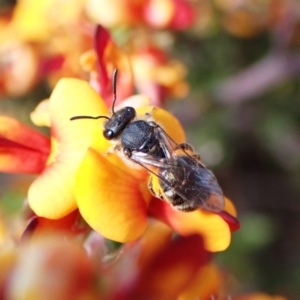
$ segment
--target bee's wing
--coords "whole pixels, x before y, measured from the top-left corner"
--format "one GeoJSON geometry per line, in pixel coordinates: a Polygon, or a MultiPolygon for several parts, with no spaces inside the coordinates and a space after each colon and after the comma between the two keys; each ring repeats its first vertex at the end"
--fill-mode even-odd
{"type": "MultiPolygon", "coordinates": [[[[191,153],[187,151],[180,145],[173,140],[164,130],[164,129],[157,125],[156,129],[155,127],[156,136],[159,141],[159,143],[167,159],[173,158],[177,158],[181,156],[187,156],[193,158],[191,159],[195,159],[191,154],[191,153]]],[[[197,159],[198,164],[199,164],[204,167],[205,167],[201,160],[197,159]]]]}
{"type": "Polygon", "coordinates": [[[171,159],[173,157],[177,157],[180,153],[177,154],[177,151],[182,151],[182,150],[178,144],[159,126],[157,124],[157,126],[155,129],[156,138],[158,139],[160,146],[162,149],[167,159],[171,159]]]}
{"type": "Polygon", "coordinates": [[[183,175],[179,181],[180,184],[174,188],[177,194],[190,203],[193,207],[201,207],[209,211],[218,212],[222,211],[224,209],[225,203],[223,192],[217,181],[217,180],[213,172],[204,167],[200,162],[193,157],[189,156],[182,156],[177,159],[177,165],[172,167],[175,173],[178,168],[178,173],[183,175]],[[186,181],[185,185],[181,185],[181,181],[186,181]]]}
{"type": "Polygon", "coordinates": [[[202,184],[197,184],[195,188],[199,189],[199,194],[201,194],[202,185],[205,192],[207,188],[208,192],[209,190],[209,197],[206,199],[199,199],[202,197],[198,197],[194,200],[197,201],[201,200],[202,207],[206,210],[215,212],[219,212],[223,210],[225,205],[225,201],[224,197],[223,192],[217,181],[217,180],[214,175],[210,170],[200,167],[202,168],[197,168],[196,175],[196,176],[200,179],[195,181],[202,184]]]}
{"type": "MultiPolygon", "coordinates": [[[[156,130],[156,134],[159,141],[160,145],[164,152],[165,156],[169,159],[173,158],[177,159],[184,156],[189,157],[189,160],[194,162],[196,171],[195,171],[201,180],[196,180],[197,183],[201,181],[204,185],[196,185],[195,188],[198,188],[200,196],[204,191],[200,190],[205,186],[209,186],[211,195],[208,199],[204,199],[199,197],[193,201],[202,202],[198,205],[209,211],[219,212],[224,209],[225,203],[223,193],[214,175],[210,170],[206,169],[204,165],[200,159],[195,159],[191,154],[186,151],[179,145],[158,125],[155,130],[156,130]],[[207,178],[207,182],[205,182],[204,178],[207,178]]],[[[183,193],[175,187],[175,191],[184,199],[188,201],[192,200],[187,198],[189,194],[190,194],[188,190],[183,193]]],[[[163,166],[160,166],[160,168],[164,169],[172,167],[173,168],[185,168],[182,164],[171,165],[167,163],[163,166]]]]}
{"type": "Polygon", "coordinates": [[[202,208],[208,211],[216,212],[217,213],[223,211],[225,206],[225,200],[223,194],[216,193],[212,193],[212,194],[206,202],[205,201],[202,208]]]}
{"type": "Polygon", "coordinates": [[[213,173],[197,162],[193,157],[189,156],[187,161],[176,158],[162,158],[140,153],[141,152],[134,152],[130,158],[132,160],[143,167],[156,176],[166,184],[172,187],[177,194],[188,202],[193,203],[197,207],[201,207],[209,211],[218,212],[222,211],[224,207],[224,200],[223,193],[213,173]],[[174,186],[167,178],[160,176],[166,171],[175,175],[178,174],[190,176],[191,184],[183,187],[181,185],[183,179],[178,179],[178,186],[174,186]],[[192,161],[192,164],[187,164],[188,161],[192,161]]]}
{"type": "Polygon", "coordinates": [[[148,155],[140,152],[132,152],[130,159],[141,166],[146,169],[151,173],[162,179],[162,180],[166,182],[166,184],[170,185],[171,183],[160,176],[159,174],[161,170],[168,170],[175,166],[173,165],[175,164],[170,163],[171,160],[169,159],[158,157],[152,155],[148,155]]]}

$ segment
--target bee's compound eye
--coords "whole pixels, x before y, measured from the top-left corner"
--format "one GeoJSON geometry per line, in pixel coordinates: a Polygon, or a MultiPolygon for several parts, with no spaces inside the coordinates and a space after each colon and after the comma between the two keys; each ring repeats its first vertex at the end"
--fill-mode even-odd
{"type": "Polygon", "coordinates": [[[106,139],[109,140],[113,139],[114,137],[114,132],[112,130],[108,129],[106,130],[104,130],[103,134],[106,139]]]}

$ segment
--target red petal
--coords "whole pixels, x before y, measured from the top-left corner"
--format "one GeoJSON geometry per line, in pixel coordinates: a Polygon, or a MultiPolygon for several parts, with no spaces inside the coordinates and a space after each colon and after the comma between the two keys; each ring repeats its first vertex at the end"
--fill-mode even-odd
{"type": "Polygon", "coordinates": [[[179,295],[191,281],[197,272],[208,262],[210,255],[203,247],[203,239],[198,235],[193,235],[185,238],[178,238],[167,245],[149,261],[149,264],[142,269],[133,283],[126,291],[122,290],[118,296],[114,299],[162,299],[176,299],[179,295]]]}
{"type": "Polygon", "coordinates": [[[45,167],[48,156],[42,153],[37,152],[32,150],[20,147],[19,148],[7,147],[2,147],[2,142],[0,141],[1,144],[0,149],[0,170],[3,172],[13,173],[34,174],[38,174],[42,172],[45,167]]]}
{"type": "Polygon", "coordinates": [[[186,29],[192,25],[195,19],[194,9],[188,1],[184,0],[159,0],[161,1],[153,0],[147,0],[144,6],[144,12],[143,10],[145,21],[151,26],[157,28],[169,28],[177,30],[182,30],[186,29]]]}
{"type": "Polygon", "coordinates": [[[237,218],[236,218],[227,212],[225,211],[221,211],[223,212],[218,213],[219,216],[223,218],[223,220],[227,223],[229,227],[231,232],[237,231],[240,227],[240,223],[237,218]]]}
{"type": "Polygon", "coordinates": [[[45,60],[41,62],[40,70],[41,74],[41,77],[43,77],[54,71],[59,70],[63,65],[65,61],[65,57],[62,55],[57,55],[55,56],[44,59],[45,60]]]}
{"type": "Polygon", "coordinates": [[[95,39],[94,46],[97,56],[98,62],[98,66],[97,71],[98,71],[100,94],[106,102],[109,108],[110,107],[113,99],[112,84],[112,80],[113,70],[117,68],[119,72],[117,83],[118,102],[130,96],[133,92],[133,77],[131,68],[128,56],[114,43],[109,34],[107,30],[102,27],[103,26],[98,25],[95,35],[95,39]]]}
{"type": "Polygon", "coordinates": [[[111,84],[111,82],[108,75],[105,63],[103,60],[104,56],[105,48],[106,50],[107,46],[111,41],[110,36],[107,30],[105,30],[102,26],[98,25],[96,30],[95,37],[95,45],[94,45],[98,59],[98,69],[99,81],[101,88],[101,94],[104,99],[106,96],[106,94],[110,94],[112,92],[107,90],[109,85],[111,84]]]}
{"type": "Polygon", "coordinates": [[[170,28],[178,30],[183,30],[189,28],[193,23],[195,19],[195,16],[194,9],[190,3],[184,0],[173,0],[175,8],[174,16],[173,17],[170,23],[170,28]]]}
{"type": "Polygon", "coordinates": [[[50,142],[49,138],[35,130],[10,117],[0,116],[0,137],[9,141],[15,142],[30,149],[49,155],[50,151],[50,142]]]}
{"type": "Polygon", "coordinates": [[[49,138],[19,122],[11,118],[2,116],[4,117],[0,117],[0,170],[4,172],[18,173],[37,174],[41,172],[44,168],[50,152],[50,142],[49,138]]]}

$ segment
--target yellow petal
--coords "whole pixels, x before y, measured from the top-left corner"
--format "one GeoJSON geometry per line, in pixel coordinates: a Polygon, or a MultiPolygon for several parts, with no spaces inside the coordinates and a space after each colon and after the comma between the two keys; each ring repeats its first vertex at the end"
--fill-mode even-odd
{"type": "Polygon", "coordinates": [[[165,130],[175,142],[179,143],[184,143],[186,140],[185,133],[180,123],[177,118],[167,111],[158,107],[149,106],[145,107],[139,108],[136,109],[137,115],[140,119],[146,117],[146,113],[151,115],[153,120],[165,130]]]}
{"type": "Polygon", "coordinates": [[[154,198],[151,202],[150,211],[153,216],[164,222],[180,234],[185,236],[193,234],[198,234],[203,237],[205,249],[212,252],[223,251],[229,246],[231,238],[231,233],[228,225],[219,215],[199,209],[192,212],[181,212],[171,207],[171,205],[163,201],[154,198]]]}
{"type": "Polygon", "coordinates": [[[93,150],[89,149],[84,158],[78,170],[75,190],[78,207],[83,217],[92,228],[107,238],[120,242],[126,242],[131,241],[139,237],[145,230],[147,223],[147,206],[144,198],[144,191],[141,190],[139,181],[111,163],[104,157],[93,150]]]}
{"type": "Polygon", "coordinates": [[[49,12],[52,5],[52,0],[43,0],[39,1],[29,0],[20,0],[16,6],[13,17],[13,23],[18,33],[22,38],[31,40],[40,41],[49,38],[51,24],[45,20],[49,19],[49,12]]]}
{"type": "Polygon", "coordinates": [[[231,240],[231,233],[229,228],[227,224],[221,217],[214,213],[208,212],[202,210],[199,210],[189,213],[178,212],[176,218],[172,219],[172,223],[179,233],[185,235],[194,233],[198,233],[203,236],[205,248],[209,251],[213,252],[218,251],[222,251],[226,249],[229,245],[231,240]]]}
{"type": "Polygon", "coordinates": [[[73,25],[77,22],[79,22],[80,16],[82,16],[82,10],[85,0],[70,1],[50,0],[19,0],[14,10],[12,25],[16,30],[17,34],[21,39],[39,42],[42,42],[51,38],[55,30],[59,30],[61,35],[65,34],[64,30],[61,30],[64,26],[73,25]],[[60,14],[56,13],[59,8],[60,14]]]}
{"type": "Polygon", "coordinates": [[[49,104],[49,100],[47,99],[42,101],[41,101],[30,115],[31,121],[37,126],[45,126],[50,127],[50,123],[49,104]]]}
{"type": "Polygon", "coordinates": [[[226,197],[225,198],[225,206],[224,210],[230,214],[235,217],[237,217],[237,211],[234,205],[231,201],[231,200],[226,197]]]}
{"type": "Polygon", "coordinates": [[[54,219],[60,218],[68,214],[76,208],[76,202],[74,196],[75,175],[78,167],[87,149],[90,145],[95,135],[102,136],[100,124],[102,120],[86,120],[88,119],[70,121],[70,117],[81,115],[107,115],[107,109],[105,104],[99,96],[87,82],[77,79],[62,79],[55,88],[50,99],[51,130],[58,143],[57,155],[54,160],[34,182],[31,186],[29,192],[29,203],[34,212],[39,216],[54,219]]]}

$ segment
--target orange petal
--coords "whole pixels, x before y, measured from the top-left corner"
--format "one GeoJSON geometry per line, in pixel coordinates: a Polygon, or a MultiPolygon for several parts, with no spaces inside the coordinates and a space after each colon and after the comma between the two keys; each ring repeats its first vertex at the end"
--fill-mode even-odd
{"type": "Polygon", "coordinates": [[[29,189],[29,203],[34,212],[39,216],[52,219],[60,218],[68,214],[77,207],[74,195],[75,175],[78,167],[87,149],[90,145],[95,136],[102,137],[100,126],[101,120],[78,120],[70,121],[70,117],[81,115],[97,116],[98,115],[107,115],[107,109],[103,101],[87,82],[81,80],[68,78],[60,80],[53,92],[50,99],[50,113],[51,117],[52,131],[58,142],[58,153],[54,160],[34,182],[29,189]]]}
{"type": "Polygon", "coordinates": [[[231,200],[226,197],[225,198],[225,206],[224,210],[230,214],[235,217],[237,217],[237,211],[234,205],[231,201],[231,200]]]}
{"type": "Polygon", "coordinates": [[[182,292],[178,299],[179,300],[202,299],[211,299],[211,295],[219,294],[222,286],[222,277],[221,273],[214,264],[210,263],[200,269],[199,271],[191,281],[188,286],[183,293],[182,292]]]}
{"type": "Polygon", "coordinates": [[[217,214],[205,211],[200,209],[192,212],[181,212],[172,208],[171,205],[155,198],[151,201],[150,210],[151,215],[164,222],[180,234],[184,236],[197,233],[203,236],[205,248],[209,251],[213,252],[226,250],[225,249],[229,246],[231,238],[231,233],[228,224],[217,214]]]}
{"type": "Polygon", "coordinates": [[[171,242],[158,253],[153,258],[149,263],[149,265],[142,269],[132,286],[127,287],[127,291],[120,291],[128,294],[123,298],[115,298],[118,299],[145,299],[145,294],[147,299],[177,299],[178,296],[191,281],[197,272],[209,260],[209,254],[203,249],[203,242],[202,237],[195,235],[184,238],[178,238],[171,242]]]}
{"type": "Polygon", "coordinates": [[[148,45],[130,54],[131,61],[135,77],[135,83],[139,92],[150,97],[152,105],[161,106],[161,103],[165,100],[168,95],[179,97],[182,97],[187,94],[189,88],[187,84],[184,80],[187,72],[186,67],[181,63],[174,60],[170,60],[166,54],[162,49],[148,45]]]}
{"type": "Polygon", "coordinates": [[[144,199],[144,193],[139,186],[140,182],[130,175],[112,164],[106,158],[89,148],[78,170],[75,190],[78,207],[83,217],[92,228],[107,238],[120,242],[126,242],[131,241],[139,237],[145,230],[147,223],[147,208],[144,199]]]}
{"type": "Polygon", "coordinates": [[[149,106],[145,106],[147,107],[136,108],[137,116],[141,118],[145,116],[146,114],[150,114],[151,115],[153,120],[165,130],[175,142],[180,143],[178,144],[186,142],[185,133],[180,123],[177,118],[167,111],[161,108],[157,107],[149,106]]]}
{"type": "Polygon", "coordinates": [[[46,218],[34,216],[29,222],[21,237],[22,240],[29,238],[39,238],[48,234],[52,233],[56,234],[58,233],[71,235],[72,234],[77,234],[81,231],[75,226],[79,224],[78,223],[80,215],[77,209],[75,211],[64,217],[60,219],[56,220],[46,219],[46,218]]]}
{"type": "MultiPolygon", "coordinates": [[[[152,258],[170,243],[173,233],[172,229],[168,226],[161,222],[154,219],[150,219],[148,223],[147,229],[140,239],[133,245],[137,244],[140,250],[138,260],[139,268],[142,268],[149,263],[152,258]]],[[[130,244],[126,244],[130,247],[133,246],[130,244]]]]}
{"type": "Polygon", "coordinates": [[[236,300],[289,300],[283,296],[275,295],[274,296],[259,292],[257,292],[255,293],[249,294],[235,297],[236,300]]]}

